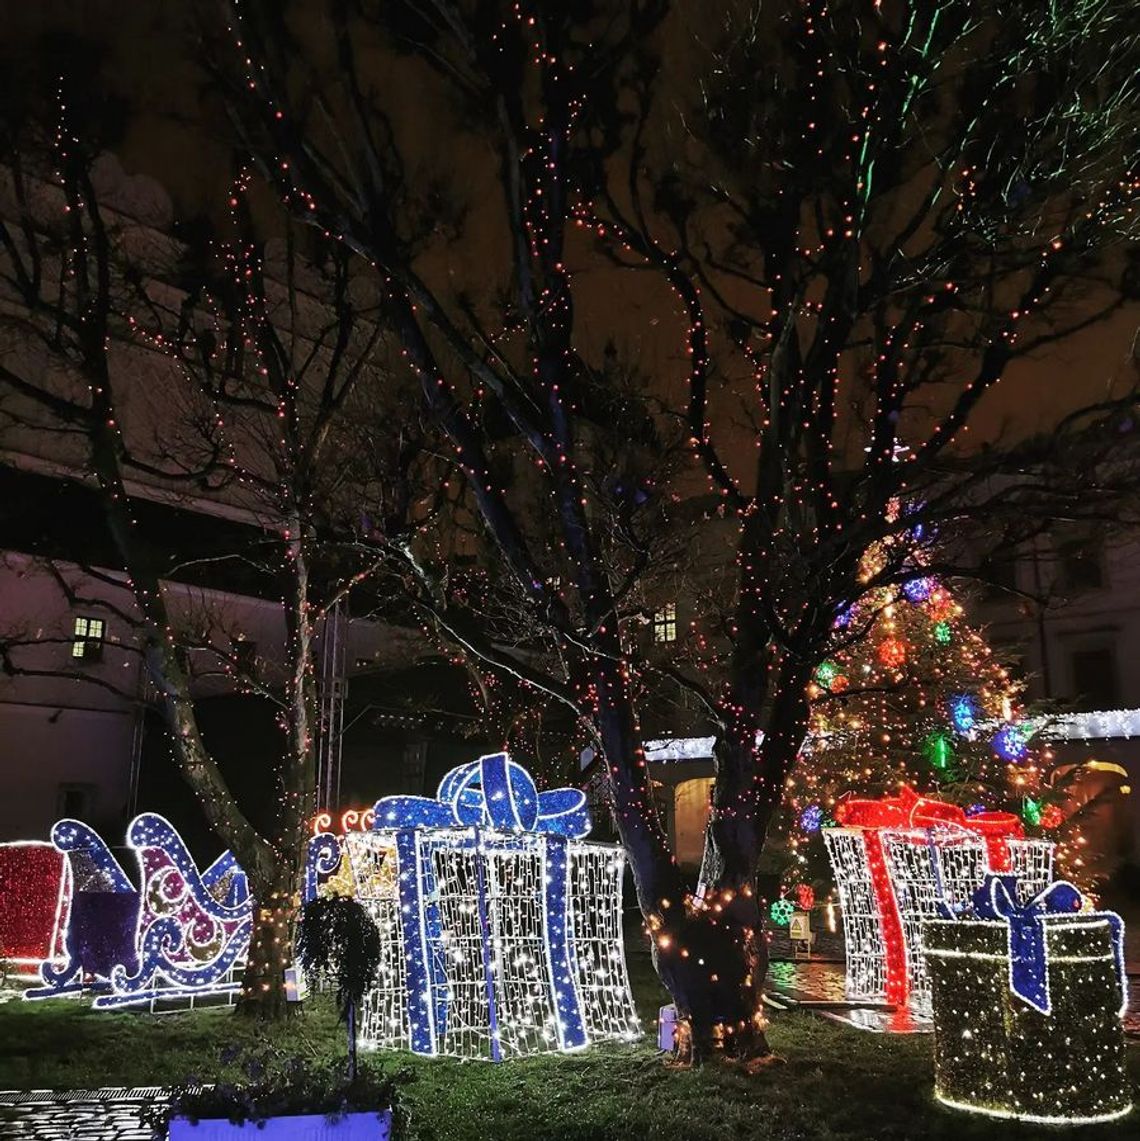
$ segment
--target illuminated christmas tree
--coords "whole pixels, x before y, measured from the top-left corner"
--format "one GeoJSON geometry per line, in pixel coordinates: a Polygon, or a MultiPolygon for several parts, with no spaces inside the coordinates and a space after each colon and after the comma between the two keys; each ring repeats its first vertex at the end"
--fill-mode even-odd
{"type": "Polygon", "coordinates": [[[770,843],[771,871],[780,871],[783,890],[793,898],[798,884],[811,884],[820,898],[831,888],[831,875],[819,831],[833,822],[836,805],[847,795],[872,796],[895,793],[904,784],[918,792],[963,806],[967,813],[985,808],[1019,813],[1029,833],[1058,841],[1058,864],[1067,877],[1081,880],[1083,838],[1066,824],[1061,808],[1048,800],[1042,781],[1052,756],[1038,739],[1022,705],[1023,683],[1013,678],[946,585],[933,577],[918,576],[895,588],[875,590],[836,618],[834,651],[817,666],[809,693],[812,700],[811,733],[788,783],[785,807],[774,826],[770,843]]]}

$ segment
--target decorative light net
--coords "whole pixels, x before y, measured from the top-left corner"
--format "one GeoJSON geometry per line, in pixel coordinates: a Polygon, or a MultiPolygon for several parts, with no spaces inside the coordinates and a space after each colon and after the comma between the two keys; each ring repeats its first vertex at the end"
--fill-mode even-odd
{"type": "Polygon", "coordinates": [[[1050,885],[1054,879],[1054,858],[1055,846],[1052,842],[1044,840],[1010,840],[1009,845],[1011,871],[1018,876],[1018,889],[1023,903],[1050,885]]]}
{"type": "Polygon", "coordinates": [[[939,918],[945,905],[955,912],[968,903],[975,889],[981,885],[987,866],[985,843],[976,836],[940,830],[884,831],[882,835],[884,855],[893,888],[904,935],[907,973],[912,1003],[925,1007],[929,1002],[929,983],[923,951],[922,925],[925,920],[939,918]]]}
{"type": "Polygon", "coordinates": [[[380,934],[380,961],[373,985],[365,994],[360,1017],[360,1041],[380,1048],[409,1049],[405,960],[401,936],[400,912],[396,875],[396,849],[391,836],[368,832],[346,834],[343,843],[346,858],[338,874],[343,875],[347,864],[357,900],[367,909],[380,934]]]}
{"type": "Polygon", "coordinates": [[[439,910],[447,985],[446,1015],[437,1026],[438,1052],[465,1057],[492,1056],[495,1040],[503,1057],[556,1050],[559,1043],[549,958],[544,938],[543,853],[514,847],[485,847],[480,860],[477,850],[440,847],[433,853],[439,894],[439,910]]]}
{"type": "MultiPolygon", "coordinates": [[[[889,880],[889,890],[875,881],[865,828],[831,828],[823,833],[836,881],[842,910],[846,953],[848,997],[856,1001],[880,1001],[890,997],[892,973],[883,906],[894,907],[903,938],[896,973],[905,972],[905,986],[895,988],[896,995],[907,995],[920,1012],[928,1006],[930,991],[923,948],[922,925],[926,920],[944,917],[946,907],[955,915],[965,912],[990,869],[985,842],[978,836],[953,828],[879,830],[883,864],[889,880]]],[[[1022,898],[1026,900],[1052,882],[1053,846],[1049,841],[1009,839],[1010,871],[1018,876],[1022,898]]]]}
{"type": "Polygon", "coordinates": [[[382,955],[377,980],[363,1002],[361,1043],[378,1048],[410,1048],[422,1053],[496,1059],[577,1048],[596,1040],[640,1035],[625,966],[621,934],[622,853],[611,845],[551,840],[542,835],[422,828],[400,832],[355,833],[345,839],[357,897],[374,918],[381,933],[382,955]]]}
{"type": "Polygon", "coordinates": [[[624,856],[619,848],[593,843],[571,843],[569,847],[570,861],[570,887],[569,906],[572,923],[572,949],[587,1032],[592,1040],[632,1040],[640,1037],[642,1031],[633,1001],[625,960],[621,908],[624,856]]]}
{"type": "Polygon", "coordinates": [[[881,1000],[886,996],[887,967],[883,928],[875,895],[863,829],[828,828],[822,832],[835,877],[840,900],[846,953],[847,996],[856,1001],[881,1000]]]}

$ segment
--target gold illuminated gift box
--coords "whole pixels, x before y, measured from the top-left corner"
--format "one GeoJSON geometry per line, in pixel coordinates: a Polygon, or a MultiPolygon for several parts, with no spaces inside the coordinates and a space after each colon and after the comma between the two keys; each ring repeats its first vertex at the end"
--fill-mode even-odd
{"type": "Polygon", "coordinates": [[[1053,1124],[1082,1124],[1119,1118],[1132,1108],[1131,1088],[1125,1066],[1125,1046],[1121,1017],[1126,981],[1119,977],[1109,919],[1087,914],[1043,916],[1050,1011],[1045,1014],[1012,991],[1008,926],[1003,921],[929,921],[923,926],[926,963],[931,981],[934,1022],[935,1097],[955,1108],[992,1115],[1053,1124]]]}

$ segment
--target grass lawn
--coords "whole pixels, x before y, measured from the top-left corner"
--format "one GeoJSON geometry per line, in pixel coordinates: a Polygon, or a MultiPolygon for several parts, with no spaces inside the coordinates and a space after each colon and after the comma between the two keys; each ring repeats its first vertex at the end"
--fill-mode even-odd
{"type": "MultiPolygon", "coordinates": [[[[944,1110],[932,1101],[931,1041],[927,1036],[892,1037],[851,1030],[808,1014],[774,1015],[770,1041],[785,1061],[754,1077],[717,1066],[681,1073],[666,1070],[648,1041],[642,1046],[596,1048],[578,1055],[529,1059],[502,1065],[416,1059],[409,1055],[369,1055],[369,1063],[404,1070],[409,1078],[403,1094],[411,1116],[411,1141],[731,1141],[735,1139],[926,1138],[1059,1137],[1058,1130],[1007,1124],[944,1110]]],[[[318,1004],[301,1017],[269,1030],[219,1009],[160,1016],[94,1012],[84,1003],[60,1000],[36,1004],[13,1002],[0,1006],[0,1088],[89,1088],[100,1085],[161,1085],[194,1077],[207,1081],[225,1074],[219,1058],[225,1046],[275,1044],[289,1053],[319,1056],[344,1052],[342,1032],[328,1006],[318,1004]]],[[[1136,1112],[1122,1122],[1063,1133],[1071,1138],[1136,1138],[1140,1130],[1136,1112]]],[[[660,1000],[654,979],[635,958],[637,994],[648,1026],[660,1000]]],[[[1134,1083],[1140,1083],[1140,1047],[1129,1048],[1134,1083]]]]}

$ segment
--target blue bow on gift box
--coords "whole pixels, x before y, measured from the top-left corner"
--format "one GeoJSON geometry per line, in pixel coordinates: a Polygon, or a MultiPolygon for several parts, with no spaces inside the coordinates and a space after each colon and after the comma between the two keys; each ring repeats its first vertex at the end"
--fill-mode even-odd
{"type": "Polygon", "coordinates": [[[439,785],[436,798],[401,795],[380,798],[374,809],[374,829],[479,827],[501,831],[542,832],[574,839],[586,836],[591,828],[585,794],[575,787],[539,792],[527,770],[504,753],[496,753],[457,767],[448,772],[439,785]]]}
{"type": "MultiPolygon", "coordinates": [[[[973,904],[975,917],[986,920],[1003,920],[1007,925],[1010,986],[1012,992],[1043,1014],[1051,1013],[1045,917],[1071,914],[1082,911],[1083,899],[1079,889],[1064,881],[1056,881],[1023,904],[1018,901],[1017,876],[1009,874],[990,874],[975,894],[973,904]]],[[[1122,992],[1122,1013],[1125,981],[1122,919],[1113,912],[1088,912],[1087,919],[1107,921],[1112,937],[1116,971],[1122,992]]]]}

